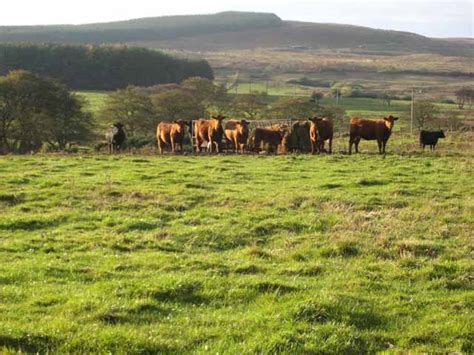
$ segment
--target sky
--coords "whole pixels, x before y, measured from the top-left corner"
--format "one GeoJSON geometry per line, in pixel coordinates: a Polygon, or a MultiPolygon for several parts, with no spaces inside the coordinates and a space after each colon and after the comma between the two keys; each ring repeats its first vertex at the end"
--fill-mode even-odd
{"type": "Polygon", "coordinates": [[[474,29],[474,0],[318,0],[232,0],[228,1],[202,0],[174,0],[170,1],[148,0],[82,0],[78,1],[64,0],[2,0],[0,15],[0,25],[74,24],[115,21],[136,18],[169,15],[202,14],[233,10],[239,11],[271,12],[286,20],[351,24],[376,28],[397,30],[413,32],[432,37],[473,37],[474,29]]]}

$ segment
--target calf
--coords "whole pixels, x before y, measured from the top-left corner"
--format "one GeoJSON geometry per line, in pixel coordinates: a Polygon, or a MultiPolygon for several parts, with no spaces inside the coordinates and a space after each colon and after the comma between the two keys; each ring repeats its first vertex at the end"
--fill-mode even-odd
{"type": "Polygon", "coordinates": [[[185,135],[185,121],[179,119],[172,122],[160,122],[157,127],[156,136],[160,155],[163,154],[163,150],[166,145],[170,145],[171,147],[172,153],[175,153],[177,144],[180,146],[180,152],[183,153],[183,143],[185,135]]]}
{"type": "Polygon", "coordinates": [[[260,150],[261,143],[268,144],[268,153],[272,152],[276,152],[278,150],[278,146],[282,144],[282,141],[285,136],[287,131],[284,129],[275,130],[267,128],[256,128],[254,134],[253,143],[254,141],[254,150],[257,154],[260,150]]]}
{"type": "Polygon", "coordinates": [[[231,120],[226,123],[224,131],[225,136],[226,140],[232,144],[233,151],[239,151],[243,154],[246,147],[249,135],[249,126],[248,128],[249,123],[245,120],[241,120],[239,121],[235,120],[231,120]]]}
{"type": "Polygon", "coordinates": [[[203,142],[207,142],[208,148],[212,153],[214,145],[218,154],[220,152],[221,144],[223,136],[224,131],[222,126],[222,122],[225,117],[220,115],[216,117],[214,116],[210,119],[199,119],[195,121],[195,127],[196,151],[201,153],[201,146],[203,142]]]}
{"type": "Polygon", "coordinates": [[[445,134],[444,134],[443,130],[437,131],[427,131],[421,130],[420,133],[419,137],[420,147],[421,145],[424,151],[425,145],[429,145],[431,150],[435,150],[439,138],[445,138],[445,134]]]}
{"type": "Polygon", "coordinates": [[[370,140],[377,140],[378,148],[380,154],[385,154],[386,144],[391,134],[394,123],[398,118],[391,115],[378,120],[366,120],[354,117],[350,120],[350,129],[349,152],[350,155],[352,152],[352,146],[354,143],[356,153],[358,153],[358,147],[361,139],[370,140]]]}
{"type": "Polygon", "coordinates": [[[327,151],[330,155],[332,152],[333,128],[333,122],[327,118],[322,118],[314,117],[309,119],[310,123],[311,121],[310,132],[311,150],[312,154],[324,152],[327,152],[324,148],[325,141],[328,140],[329,146],[329,150],[327,151]]]}
{"type": "Polygon", "coordinates": [[[107,141],[108,150],[109,154],[122,150],[126,139],[126,135],[124,129],[124,125],[120,123],[115,123],[107,129],[105,136],[107,141]]]}

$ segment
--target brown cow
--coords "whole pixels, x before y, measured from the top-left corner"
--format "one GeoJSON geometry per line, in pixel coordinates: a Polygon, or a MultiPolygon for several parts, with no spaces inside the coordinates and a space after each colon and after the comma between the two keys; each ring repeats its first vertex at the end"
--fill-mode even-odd
{"type": "Polygon", "coordinates": [[[391,115],[378,120],[366,120],[355,117],[351,118],[350,123],[349,155],[352,153],[352,146],[354,143],[356,153],[358,153],[358,146],[361,139],[370,140],[377,140],[380,155],[385,153],[386,144],[391,134],[394,123],[398,118],[391,115]]]}
{"type": "Polygon", "coordinates": [[[171,149],[174,154],[176,150],[176,145],[180,145],[180,152],[183,153],[183,144],[185,132],[185,121],[179,119],[172,122],[161,122],[158,124],[156,134],[159,151],[160,154],[163,154],[163,150],[166,145],[171,145],[171,149]]]}
{"type": "Polygon", "coordinates": [[[249,134],[249,122],[245,120],[231,120],[226,123],[224,132],[226,140],[232,144],[233,151],[239,151],[239,149],[241,153],[244,153],[248,138],[249,134]]]}
{"type": "Polygon", "coordinates": [[[322,118],[314,117],[309,119],[311,122],[310,131],[311,151],[313,155],[316,152],[320,153],[322,152],[326,152],[324,148],[325,141],[329,139],[329,150],[327,151],[330,155],[332,152],[333,128],[333,122],[327,118],[322,118]]]}
{"type": "Polygon", "coordinates": [[[278,148],[280,145],[287,132],[285,129],[274,130],[267,128],[256,128],[254,132],[253,142],[254,144],[254,150],[257,154],[260,150],[261,143],[268,144],[268,153],[273,152],[277,152],[278,148]]]}
{"type": "Polygon", "coordinates": [[[196,151],[201,153],[201,146],[203,142],[207,142],[208,150],[213,151],[213,148],[215,145],[217,153],[219,153],[224,131],[223,132],[222,121],[226,116],[217,115],[219,116],[214,116],[210,119],[199,119],[195,121],[195,125],[194,127],[195,131],[196,145],[196,151]]]}

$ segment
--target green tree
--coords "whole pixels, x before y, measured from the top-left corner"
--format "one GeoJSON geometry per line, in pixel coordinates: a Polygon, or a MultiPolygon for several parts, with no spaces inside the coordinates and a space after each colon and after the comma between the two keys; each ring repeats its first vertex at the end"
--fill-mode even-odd
{"type": "Polygon", "coordinates": [[[156,116],[159,121],[165,120],[186,119],[193,119],[203,117],[205,113],[205,108],[198,98],[197,98],[189,92],[181,89],[173,89],[175,90],[164,91],[151,97],[152,102],[155,108],[156,116]]]}
{"type": "Polygon", "coordinates": [[[149,135],[150,131],[153,131],[156,121],[156,114],[151,100],[149,96],[138,88],[133,86],[128,86],[127,88],[118,90],[108,95],[104,108],[100,115],[103,121],[109,124],[116,122],[120,122],[124,125],[128,135],[132,136],[137,135],[149,135]]]}
{"type": "Polygon", "coordinates": [[[189,91],[194,97],[194,99],[202,105],[208,115],[215,114],[223,114],[229,111],[230,100],[225,85],[215,85],[212,80],[199,77],[192,77],[182,82],[181,85],[182,89],[189,91]]]}
{"type": "Polygon", "coordinates": [[[317,107],[314,103],[309,100],[305,98],[298,98],[290,97],[292,98],[283,97],[272,103],[268,111],[272,118],[279,119],[306,119],[311,116],[313,116],[317,107]]]}
{"type": "Polygon", "coordinates": [[[266,104],[267,97],[266,93],[262,92],[253,93],[240,95],[236,96],[231,105],[231,113],[237,116],[249,119],[256,119],[267,107],[267,102],[266,104]]]}
{"type": "Polygon", "coordinates": [[[92,135],[92,123],[91,116],[82,111],[82,101],[56,81],[45,79],[26,71],[21,70],[10,72],[6,77],[0,77],[0,151],[3,153],[15,151],[23,153],[38,149],[46,142],[58,149],[64,149],[68,143],[87,141],[92,135]]]}

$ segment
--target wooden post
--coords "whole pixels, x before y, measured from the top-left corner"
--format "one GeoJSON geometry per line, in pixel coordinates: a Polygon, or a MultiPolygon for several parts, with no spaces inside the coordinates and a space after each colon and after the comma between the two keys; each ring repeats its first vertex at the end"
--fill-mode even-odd
{"type": "Polygon", "coordinates": [[[410,129],[410,133],[413,134],[413,130],[414,114],[414,104],[415,92],[415,88],[412,88],[411,106],[411,116],[410,129]]]}

